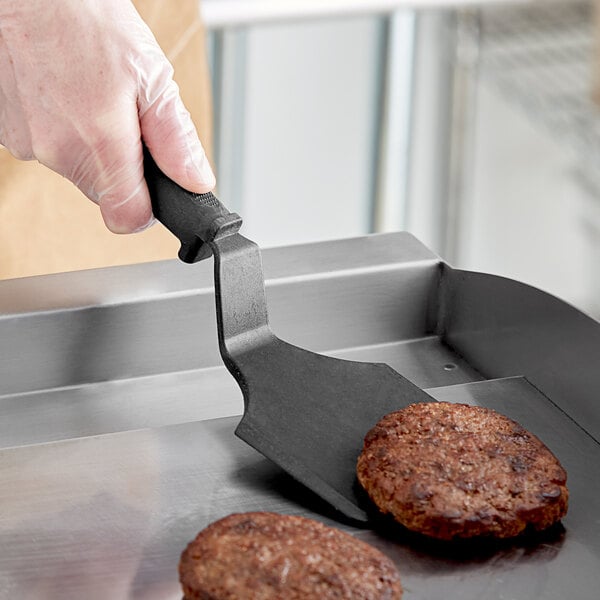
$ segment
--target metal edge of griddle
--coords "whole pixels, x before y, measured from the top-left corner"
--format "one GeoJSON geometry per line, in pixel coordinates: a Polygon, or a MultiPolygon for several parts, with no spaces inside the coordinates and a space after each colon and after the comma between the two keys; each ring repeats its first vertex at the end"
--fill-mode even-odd
{"type": "MultiPolygon", "coordinates": [[[[0,281],[0,396],[147,376],[221,365],[217,344],[212,273],[212,261],[190,265],[179,264],[176,260],[155,263],[0,281]]],[[[417,306],[400,319],[391,298],[394,281],[408,290],[409,295],[430,293],[439,269],[439,259],[410,234],[396,233],[270,249],[263,252],[267,293],[272,324],[281,335],[316,352],[334,351],[350,343],[365,345],[422,335],[423,323],[429,318],[426,307],[417,306]],[[289,302],[304,288],[324,298],[319,310],[327,317],[322,333],[304,324],[316,304],[289,302]],[[357,289],[369,278],[381,281],[369,296],[362,292],[356,306],[344,312],[339,311],[339,300],[332,288],[337,287],[342,295],[357,289]],[[328,322],[336,324],[346,313],[349,322],[340,324],[334,337],[328,330],[328,322]],[[363,328],[352,327],[358,313],[364,318],[363,328]],[[389,273],[388,283],[381,276],[382,272],[389,273]],[[289,304],[294,304],[295,315],[290,314],[289,304]]]]}
{"type": "Polygon", "coordinates": [[[600,339],[600,323],[564,301],[537,288],[515,280],[494,275],[455,269],[444,264],[440,281],[438,331],[444,342],[487,379],[523,375],[558,407],[596,440],[600,440],[600,339]]]}

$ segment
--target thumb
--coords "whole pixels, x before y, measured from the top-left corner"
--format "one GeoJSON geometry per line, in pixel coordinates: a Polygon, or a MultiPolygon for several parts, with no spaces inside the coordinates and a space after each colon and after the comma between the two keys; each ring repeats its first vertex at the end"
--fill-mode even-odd
{"type": "Polygon", "coordinates": [[[144,110],[140,106],[140,122],[142,137],[159,168],[183,188],[196,193],[206,193],[215,187],[216,180],[191,118],[180,97],[177,84],[171,79],[157,99],[144,110]]]}

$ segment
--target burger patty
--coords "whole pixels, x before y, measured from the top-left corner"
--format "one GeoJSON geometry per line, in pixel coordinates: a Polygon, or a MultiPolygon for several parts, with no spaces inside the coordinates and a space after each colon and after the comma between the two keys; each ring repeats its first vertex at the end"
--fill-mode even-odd
{"type": "Polygon", "coordinates": [[[186,600],[198,599],[213,600],[246,599],[250,600],[305,599],[397,600],[401,598],[402,590],[398,573],[392,561],[376,549],[349,534],[303,517],[264,512],[235,513],[213,523],[199,533],[183,552],[179,567],[180,579],[186,600]]]}
{"type": "Polygon", "coordinates": [[[367,433],[357,465],[358,480],[381,512],[391,515],[408,529],[440,539],[464,538],[478,536],[510,537],[518,535],[530,526],[537,530],[544,529],[561,519],[567,512],[568,496],[565,471],[557,459],[541,441],[514,421],[488,408],[443,402],[414,404],[385,416],[367,433]]]}

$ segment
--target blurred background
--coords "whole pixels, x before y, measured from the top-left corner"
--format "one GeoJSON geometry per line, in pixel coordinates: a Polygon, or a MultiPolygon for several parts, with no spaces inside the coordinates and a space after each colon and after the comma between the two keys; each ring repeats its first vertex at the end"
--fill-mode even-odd
{"type": "Polygon", "coordinates": [[[591,1],[477,1],[327,0],[202,0],[202,17],[207,28],[214,99],[215,158],[220,198],[245,217],[245,233],[264,247],[407,229],[454,266],[504,275],[527,282],[557,295],[598,318],[600,314],[600,109],[595,100],[600,58],[596,45],[596,6],[591,1]]]}

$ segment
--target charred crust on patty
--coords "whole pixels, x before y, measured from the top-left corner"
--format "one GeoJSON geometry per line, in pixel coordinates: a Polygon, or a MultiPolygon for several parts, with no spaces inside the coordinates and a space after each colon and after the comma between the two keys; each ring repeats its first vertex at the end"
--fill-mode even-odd
{"type": "Polygon", "coordinates": [[[301,599],[398,600],[403,596],[399,575],[393,562],[377,549],[349,534],[308,518],[266,512],[235,513],[213,523],[200,532],[182,554],[179,566],[179,573],[185,600],[226,600],[242,598],[249,600],[301,599]]]}
{"type": "Polygon", "coordinates": [[[382,513],[389,514],[408,529],[443,540],[484,536],[506,538],[518,535],[528,528],[543,530],[561,519],[568,510],[568,494],[565,471],[558,460],[538,438],[514,421],[489,408],[443,402],[414,404],[385,416],[366,434],[363,448],[357,463],[357,478],[371,499],[382,513]]]}

